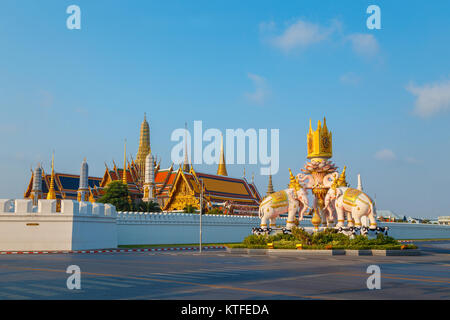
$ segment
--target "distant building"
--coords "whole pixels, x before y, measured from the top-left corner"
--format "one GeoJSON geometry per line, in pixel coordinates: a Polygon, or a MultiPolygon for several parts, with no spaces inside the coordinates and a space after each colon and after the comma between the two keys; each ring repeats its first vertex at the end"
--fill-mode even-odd
{"type": "Polygon", "coordinates": [[[439,216],[438,219],[438,223],[444,225],[450,225],[450,216],[439,216]]]}
{"type": "Polygon", "coordinates": [[[397,214],[389,210],[377,210],[377,216],[378,220],[383,221],[392,222],[398,220],[404,220],[402,215],[397,214]]]}

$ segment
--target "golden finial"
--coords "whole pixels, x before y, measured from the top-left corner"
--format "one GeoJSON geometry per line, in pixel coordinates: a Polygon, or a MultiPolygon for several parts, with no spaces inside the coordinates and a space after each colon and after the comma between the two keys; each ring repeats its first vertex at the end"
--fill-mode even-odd
{"type": "Polygon", "coordinates": [[[348,187],[348,183],[346,181],[346,166],[344,166],[343,170],[340,176],[339,177],[336,182],[337,187],[348,187]]]}
{"type": "Polygon", "coordinates": [[[225,158],[223,147],[223,135],[221,135],[221,146],[220,157],[220,161],[218,166],[217,175],[226,176],[227,176],[227,174],[225,158]]]}
{"type": "Polygon", "coordinates": [[[297,191],[301,189],[302,187],[298,181],[294,176],[292,173],[291,169],[289,167],[290,178],[290,182],[288,187],[296,190],[297,191]]]}
{"type": "Polygon", "coordinates": [[[54,179],[55,175],[54,170],[54,151],[52,154],[52,167],[51,176],[50,187],[47,195],[47,199],[49,200],[56,199],[56,195],[54,187],[54,179]]]}

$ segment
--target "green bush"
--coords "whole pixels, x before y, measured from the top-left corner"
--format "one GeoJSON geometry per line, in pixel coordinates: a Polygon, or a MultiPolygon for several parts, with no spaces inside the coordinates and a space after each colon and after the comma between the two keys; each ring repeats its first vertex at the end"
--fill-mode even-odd
{"type": "Polygon", "coordinates": [[[218,208],[214,208],[210,210],[206,213],[209,214],[222,215],[223,213],[223,211],[218,208]]]}
{"type": "Polygon", "coordinates": [[[357,235],[352,239],[334,229],[327,229],[324,231],[313,234],[310,234],[302,229],[294,227],[291,234],[284,234],[280,233],[272,236],[264,235],[252,235],[248,236],[244,239],[243,243],[232,247],[261,248],[267,248],[267,243],[273,243],[275,249],[296,249],[296,244],[302,244],[304,249],[349,249],[360,250],[369,249],[392,250],[401,250],[402,246],[406,249],[417,249],[416,245],[403,245],[393,238],[379,233],[375,239],[370,239],[362,235],[357,235]]]}
{"type": "Polygon", "coordinates": [[[243,243],[247,245],[262,245],[266,246],[268,242],[269,237],[266,235],[257,235],[253,234],[248,236],[244,239],[243,243]]]}
{"type": "Polygon", "coordinates": [[[184,213],[195,213],[196,211],[195,207],[194,207],[191,205],[187,205],[183,210],[184,213]]]}
{"type": "Polygon", "coordinates": [[[312,240],[312,235],[300,228],[294,227],[293,227],[291,231],[292,235],[294,236],[296,240],[300,241],[301,244],[307,245],[311,244],[312,240]]]}

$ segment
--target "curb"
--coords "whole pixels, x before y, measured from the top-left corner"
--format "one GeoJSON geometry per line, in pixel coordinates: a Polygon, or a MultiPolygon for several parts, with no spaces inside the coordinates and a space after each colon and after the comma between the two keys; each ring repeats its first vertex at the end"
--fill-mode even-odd
{"type": "Polygon", "coordinates": [[[333,256],[337,255],[354,256],[416,256],[421,255],[421,251],[416,249],[400,250],[377,250],[373,249],[369,250],[349,250],[345,249],[335,250],[306,250],[284,249],[257,249],[237,248],[235,249],[231,248],[227,248],[227,252],[231,254],[267,255],[288,256],[333,256]]]}
{"type": "MultiPolygon", "coordinates": [[[[94,250],[77,250],[47,251],[1,251],[0,255],[17,254],[74,254],[72,253],[81,254],[107,253],[115,253],[138,252],[149,252],[172,251],[197,251],[200,249],[197,247],[172,247],[170,248],[157,248],[135,249],[116,249],[94,250]]],[[[202,249],[208,250],[209,249],[222,249],[227,248],[224,246],[202,246],[202,249]]]]}

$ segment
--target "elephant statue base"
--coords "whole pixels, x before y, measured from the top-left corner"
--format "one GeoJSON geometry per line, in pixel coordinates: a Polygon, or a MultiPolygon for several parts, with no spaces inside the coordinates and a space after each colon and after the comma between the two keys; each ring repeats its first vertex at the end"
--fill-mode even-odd
{"type": "Polygon", "coordinates": [[[291,232],[291,230],[286,228],[287,227],[277,228],[269,228],[253,227],[252,230],[252,234],[259,235],[273,235],[279,233],[286,234],[290,234],[291,232]]]}
{"type": "Polygon", "coordinates": [[[352,227],[336,227],[339,233],[342,233],[348,236],[353,236],[358,234],[363,235],[368,235],[369,233],[377,235],[381,232],[382,233],[387,236],[389,228],[387,227],[382,227],[370,228],[365,226],[361,227],[356,227],[350,226],[352,227]]]}

